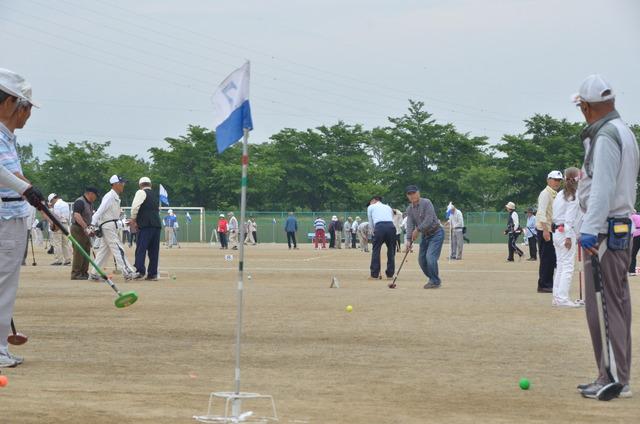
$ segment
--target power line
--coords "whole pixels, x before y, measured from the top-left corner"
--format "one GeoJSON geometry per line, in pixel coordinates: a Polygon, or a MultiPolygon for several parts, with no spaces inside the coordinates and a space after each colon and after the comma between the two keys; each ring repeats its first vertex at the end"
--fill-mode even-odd
{"type": "MultiPolygon", "coordinates": [[[[400,90],[396,87],[387,87],[365,81],[359,78],[330,71],[301,63],[288,59],[279,57],[251,48],[234,43],[206,34],[159,19],[128,9],[107,1],[102,2],[108,4],[113,8],[124,12],[129,16],[134,15],[147,20],[158,22],[164,27],[174,28],[204,38],[228,45],[234,48],[240,48],[270,59],[284,62],[325,74],[334,75],[357,83],[366,85],[394,93],[403,92],[411,97],[416,94],[400,90]]],[[[484,114],[493,114],[501,117],[495,118],[507,122],[514,122],[514,121],[502,118],[509,115],[502,113],[494,112],[490,110],[455,102],[448,101],[429,96],[421,96],[433,102],[451,105],[474,110],[484,114]]],[[[153,28],[142,26],[137,22],[133,24],[120,18],[110,15],[110,18],[125,23],[130,26],[133,25],[148,31],[164,36],[165,34],[153,28]]],[[[75,3],[68,0],[60,0],[66,3],[82,8],[100,16],[105,16],[105,12],[99,12],[82,4],[75,3]]],[[[473,116],[471,113],[448,108],[448,111],[473,116]]],[[[521,117],[512,116],[516,119],[521,123],[521,117]]],[[[353,83],[347,87],[353,89],[353,83]]],[[[337,83],[334,81],[327,81],[333,84],[337,83]]],[[[223,53],[232,56],[230,53],[225,52],[223,53]]],[[[176,34],[171,34],[174,39],[176,34]]],[[[207,43],[207,48],[212,48],[207,43]]],[[[402,101],[407,101],[403,97],[402,101]]],[[[386,97],[392,97],[387,94],[386,97]]],[[[290,72],[286,68],[285,71],[290,72]]],[[[370,87],[367,91],[371,91],[370,87]]],[[[318,78],[309,76],[316,79],[318,78]]]]}

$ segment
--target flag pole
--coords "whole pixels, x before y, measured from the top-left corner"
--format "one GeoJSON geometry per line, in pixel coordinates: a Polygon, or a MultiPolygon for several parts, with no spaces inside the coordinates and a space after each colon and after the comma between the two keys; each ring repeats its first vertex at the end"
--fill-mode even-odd
{"type": "MultiPolygon", "coordinates": [[[[243,279],[244,257],[245,220],[246,210],[247,177],[248,171],[248,143],[249,131],[246,127],[243,131],[241,195],[240,216],[240,231],[239,254],[238,279],[237,286],[237,312],[236,335],[235,370],[235,394],[239,396],[241,377],[240,373],[241,365],[241,340],[242,328],[243,306],[243,279]]],[[[239,398],[233,400],[232,411],[233,416],[239,416],[241,409],[241,402],[239,398]]]]}

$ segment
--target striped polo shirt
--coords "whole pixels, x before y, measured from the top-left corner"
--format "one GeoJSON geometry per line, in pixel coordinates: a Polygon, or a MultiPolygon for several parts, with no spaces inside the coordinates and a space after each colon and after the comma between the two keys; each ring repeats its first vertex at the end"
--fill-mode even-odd
{"type": "MultiPolygon", "coordinates": [[[[16,136],[0,122],[0,164],[7,168],[10,172],[23,174],[16,148],[16,136]]],[[[10,202],[3,202],[0,206],[0,218],[6,220],[16,218],[24,218],[30,216],[30,209],[27,201],[14,201],[10,202]]],[[[13,190],[5,187],[0,187],[0,197],[5,198],[10,198],[21,197],[21,195],[13,190]]]]}
{"type": "Polygon", "coordinates": [[[325,228],[325,221],[321,218],[317,218],[314,222],[314,226],[316,230],[320,230],[320,229],[324,230],[325,228]]]}

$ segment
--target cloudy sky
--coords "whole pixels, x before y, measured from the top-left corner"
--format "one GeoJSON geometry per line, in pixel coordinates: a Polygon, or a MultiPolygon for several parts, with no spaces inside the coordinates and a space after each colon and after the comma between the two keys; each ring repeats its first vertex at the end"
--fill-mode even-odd
{"type": "Polygon", "coordinates": [[[166,146],[162,138],[183,135],[189,123],[211,127],[212,108],[211,96],[222,79],[249,58],[252,64],[251,98],[255,128],[250,140],[259,144],[284,127],[304,129],[343,120],[370,128],[386,124],[386,117],[404,114],[409,98],[423,101],[438,121],[454,123],[460,130],[499,141],[502,134],[522,132],[524,119],[537,112],[577,121],[582,117],[568,100],[585,76],[595,72],[605,75],[617,91],[617,107],[628,122],[640,123],[640,1],[634,0],[392,0],[327,0],[320,2],[284,0],[103,0],[96,2],[77,0],[0,0],[0,34],[3,50],[1,66],[23,74],[34,86],[34,97],[43,104],[19,135],[21,143],[33,143],[38,154],[45,154],[49,141],[112,141],[111,154],[125,153],[148,157],[147,148],[166,146]]]}

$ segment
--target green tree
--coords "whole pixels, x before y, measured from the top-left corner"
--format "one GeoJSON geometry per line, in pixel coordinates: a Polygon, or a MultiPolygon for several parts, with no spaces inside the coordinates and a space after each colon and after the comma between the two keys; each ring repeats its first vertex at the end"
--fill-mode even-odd
{"type": "Polygon", "coordinates": [[[388,198],[393,204],[406,204],[404,189],[408,184],[415,184],[419,186],[423,195],[431,199],[439,213],[443,212],[449,201],[453,201],[464,210],[474,202],[478,203],[481,196],[466,197],[462,194],[473,194],[473,188],[478,185],[465,186],[463,182],[470,179],[465,177],[472,171],[478,173],[482,165],[487,163],[487,153],[483,150],[487,144],[485,137],[473,137],[458,132],[452,124],[443,125],[436,123],[431,114],[424,110],[424,103],[410,100],[408,112],[400,118],[389,118],[391,125],[385,128],[379,128],[373,131],[375,141],[373,145],[380,149],[380,167],[382,171],[381,183],[389,189],[388,198]]]}

